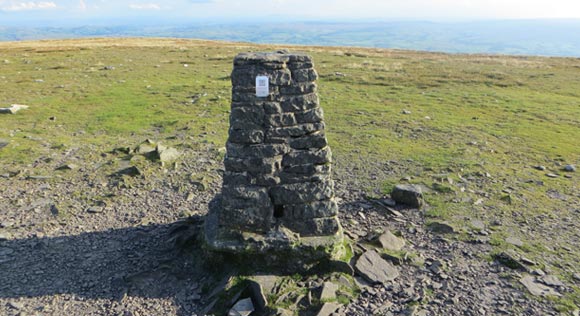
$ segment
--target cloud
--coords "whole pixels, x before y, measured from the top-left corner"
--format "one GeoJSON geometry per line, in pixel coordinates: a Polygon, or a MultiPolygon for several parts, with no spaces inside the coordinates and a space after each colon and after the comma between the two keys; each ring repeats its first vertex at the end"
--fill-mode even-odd
{"type": "Polygon", "coordinates": [[[57,5],[53,2],[47,2],[43,1],[39,2],[35,2],[29,1],[31,2],[12,2],[11,5],[2,7],[1,10],[4,11],[21,11],[40,10],[44,10],[57,8],[57,5]]]}
{"type": "Polygon", "coordinates": [[[146,3],[142,4],[130,4],[129,7],[134,10],[161,10],[161,8],[158,4],[152,3],[146,3]]]}
{"type": "Polygon", "coordinates": [[[85,11],[87,8],[87,6],[84,0],[80,0],[79,3],[79,4],[78,8],[83,11],[85,11]]]}

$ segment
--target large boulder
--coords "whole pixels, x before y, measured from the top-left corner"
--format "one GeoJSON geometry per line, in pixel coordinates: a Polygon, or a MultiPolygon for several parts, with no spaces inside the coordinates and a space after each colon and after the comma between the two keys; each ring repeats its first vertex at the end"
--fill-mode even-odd
{"type": "Polygon", "coordinates": [[[391,193],[391,198],[398,203],[404,204],[413,207],[418,208],[422,207],[424,203],[423,200],[423,196],[422,192],[421,187],[414,185],[401,184],[396,186],[391,193]]]}

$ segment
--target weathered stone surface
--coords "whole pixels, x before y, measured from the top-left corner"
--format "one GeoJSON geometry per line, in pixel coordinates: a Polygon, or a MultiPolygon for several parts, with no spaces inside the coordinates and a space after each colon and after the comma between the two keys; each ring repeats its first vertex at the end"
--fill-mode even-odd
{"type": "Polygon", "coordinates": [[[322,301],[335,299],[336,297],[336,291],[338,291],[339,287],[335,284],[331,282],[324,282],[321,289],[320,300],[322,301]]]}
{"type": "Polygon", "coordinates": [[[317,123],[322,121],[323,119],[323,112],[322,108],[316,108],[311,110],[300,112],[295,112],[294,114],[297,122],[301,124],[306,123],[317,123]]]}
{"type": "Polygon", "coordinates": [[[385,249],[394,251],[398,251],[402,249],[405,245],[405,243],[404,239],[402,239],[396,236],[389,231],[387,229],[387,231],[380,236],[379,235],[378,241],[382,248],[385,249]]]}
{"type": "Polygon", "coordinates": [[[320,133],[317,133],[295,138],[290,139],[289,144],[291,148],[296,149],[322,148],[326,147],[328,144],[327,140],[324,134],[320,133]]]}
{"type": "Polygon", "coordinates": [[[325,217],[330,217],[338,215],[338,207],[337,203],[333,200],[326,200],[317,202],[301,204],[290,204],[284,206],[284,215],[291,218],[299,220],[300,219],[309,219],[325,217]]]}
{"type": "Polygon", "coordinates": [[[319,77],[313,67],[311,58],[307,55],[280,52],[276,53],[244,53],[235,57],[232,75],[232,99],[229,134],[224,161],[223,191],[211,202],[205,230],[208,244],[213,248],[229,251],[263,251],[267,249],[294,249],[302,244],[319,249],[328,249],[342,238],[341,227],[337,217],[338,205],[333,199],[334,193],[330,164],[332,156],[324,131],[323,111],[320,107],[315,80],[319,77]],[[269,94],[265,97],[256,97],[255,79],[257,75],[269,77],[269,94]]]}
{"type": "Polygon", "coordinates": [[[231,308],[228,314],[228,316],[249,316],[255,310],[251,298],[247,298],[239,301],[231,308]]]}
{"type": "Polygon", "coordinates": [[[333,197],[334,192],[333,188],[334,184],[332,181],[326,181],[324,182],[302,183],[281,185],[271,188],[270,193],[274,205],[284,205],[300,203],[306,203],[327,200],[333,197]]]}
{"type": "Polygon", "coordinates": [[[296,118],[295,118],[294,114],[290,113],[282,113],[284,114],[279,114],[266,116],[265,121],[265,126],[269,128],[271,128],[293,126],[297,124],[296,118]]]}
{"type": "Polygon", "coordinates": [[[562,295],[551,288],[540,283],[536,281],[535,277],[527,275],[520,279],[520,283],[524,285],[532,295],[537,296],[542,296],[544,297],[549,296],[560,296],[562,295]]]}
{"type": "Polygon", "coordinates": [[[252,130],[261,129],[264,123],[265,117],[265,112],[263,107],[259,106],[244,106],[242,107],[236,107],[231,109],[230,116],[230,128],[234,130],[252,130]]]}
{"type": "Polygon", "coordinates": [[[333,302],[327,302],[329,303],[324,303],[324,304],[316,315],[317,316],[329,316],[333,314],[335,312],[342,306],[337,303],[333,302]]]}
{"type": "Polygon", "coordinates": [[[224,163],[226,171],[237,172],[248,172],[253,175],[260,174],[273,174],[278,171],[281,167],[281,159],[275,157],[273,158],[261,158],[257,157],[253,158],[239,158],[225,156],[224,163]]]}
{"type": "Polygon", "coordinates": [[[355,267],[358,273],[362,276],[368,281],[372,283],[378,283],[385,284],[395,279],[399,276],[399,273],[395,266],[390,263],[385,261],[376,251],[372,250],[364,253],[357,261],[355,267]]]}
{"type": "Polygon", "coordinates": [[[317,85],[314,83],[308,82],[306,83],[300,83],[289,86],[280,87],[280,94],[285,95],[297,95],[315,93],[317,89],[317,85]]]}
{"type": "Polygon", "coordinates": [[[563,169],[564,171],[569,172],[574,172],[576,171],[576,167],[573,165],[566,165],[563,169]]]}
{"type": "Polygon", "coordinates": [[[319,149],[311,150],[299,150],[293,151],[285,155],[282,161],[282,166],[286,167],[289,166],[311,164],[324,164],[332,162],[332,155],[331,151],[329,147],[319,149]]]}
{"type": "Polygon", "coordinates": [[[420,208],[423,204],[422,189],[418,186],[412,185],[408,185],[400,184],[395,187],[391,193],[391,197],[398,203],[401,203],[413,207],[420,208]]]}
{"type": "Polygon", "coordinates": [[[267,144],[249,145],[245,145],[227,142],[226,147],[228,157],[245,158],[271,158],[280,155],[284,154],[289,151],[288,145],[282,144],[267,144]]]}
{"type": "Polygon", "coordinates": [[[248,144],[256,144],[263,143],[265,134],[263,130],[252,130],[234,129],[230,129],[229,136],[229,142],[235,143],[248,144]]]}
{"type": "Polygon", "coordinates": [[[318,79],[318,75],[316,71],[314,69],[310,68],[311,69],[298,69],[292,70],[292,76],[294,81],[299,82],[305,82],[314,81],[318,79]]]}
{"type": "Polygon", "coordinates": [[[284,112],[289,112],[308,111],[317,108],[319,104],[319,100],[316,93],[311,93],[311,94],[292,96],[281,97],[281,107],[284,112]]]}
{"type": "Polygon", "coordinates": [[[289,127],[271,128],[266,131],[266,139],[277,138],[283,137],[284,138],[294,137],[298,137],[302,136],[319,131],[324,130],[324,123],[319,123],[311,124],[301,124],[289,127]]]}

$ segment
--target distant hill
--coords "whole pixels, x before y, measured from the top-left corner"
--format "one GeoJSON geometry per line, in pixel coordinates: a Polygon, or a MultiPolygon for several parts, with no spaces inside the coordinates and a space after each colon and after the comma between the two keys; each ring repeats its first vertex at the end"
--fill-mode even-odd
{"type": "Polygon", "coordinates": [[[487,21],[444,23],[417,21],[379,22],[308,22],[222,23],[218,24],[194,23],[169,26],[134,25],[65,27],[0,27],[0,41],[11,41],[66,38],[131,36],[193,38],[264,43],[334,46],[351,46],[393,48],[454,53],[483,53],[521,55],[565,56],[580,57],[580,20],[508,20],[504,21],[487,21]]]}

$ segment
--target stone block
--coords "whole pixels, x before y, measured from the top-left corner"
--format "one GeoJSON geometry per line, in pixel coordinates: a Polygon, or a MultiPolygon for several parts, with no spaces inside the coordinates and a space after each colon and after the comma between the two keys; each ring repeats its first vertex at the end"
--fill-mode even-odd
{"type": "Polygon", "coordinates": [[[288,127],[274,128],[270,128],[266,130],[266,139],[277,138],[281,138],[298,137],[313,133],[314,132],[325,130],[325,126],[323,122],[318,123],[309,124],[301,124],[294,126],[288,127]]]}
{"type": "Polygon", "coordinates": [[[264,102],[260,104],[263,106],[265,114],[270,114],[268,115],[274,114],[278,114],[282,113],[282,109],[280,103],[278,102],[264,102]]]}
{"type": "Polygon", "coordinates": [[[316,93],[307,94],[294,96],[281,96],[280,101],[283,112],[290,112],[307,111],[315,108],[319,106],[319,99],[316,93]]]}
{"type": "Polygon", "coordinates": [[[232,107],[230,114],[230,129],[239,130],[253,130],[261,128],[264,124],[265,120],[265,113],[263,107],[254,105],[255,106],[240,106],[232,107]]]}
{"type": "Polygon", "coordinates": [[[292,62],[288,64],[287,67],[292,70],[299,69],[304,69],[313,68],[314,66],[312,62],[292,62]]]}
{"type": "Polygon", "coordinates": [[[324,134],[320,133],[315,133],[307,135],[301,137],[289,139],[289,143],[290,147],[294,149],[322,148],[326,147],[328,144],[327,140],[324,134]]]}
{"type": "Polygon", "coordinates": [[[269,158],[284,154],[289,151],[289,147],[285,144],[262,144],[252,145],[238,144],[229,142],[225,144],[228,157],[243,158],[269,158]]]}
{"type": "Polygon", "coordinates": [[[233,143],[244,144],[256,144],[263,143],[265,135],[263,130],[252,130],[234,129],[230,129],[229,134],[229,139],[228,137],[229,142],[233,143]]]}
{"type": "Polygon", "coordinates": [[[314,69],[310,68],[311,69],[298,69],[292,70],[292,79],[296,82],[310,82],[315,81],[318,79],[318,75],[316,71],[314,69]]]}
{"type": "Polygon", "coordinates": [[[321,149],[315,150],[298,150],[292,151],[287,154],[283,156],[282,165],[283,167],[295,165],[318,164],[324,164],[332,162],[332,155],[329,146],[321,149]]]}
{"type": "Polygon", "coordinates": [[[260,232],[265,233],[270,229],[272,224],[272,213],[270,208],[266,207],[249,207],[241,209],[237,209],[222,207],[219,222],[233,229],[244,231],[260,232]]]}
{"type": "Polygon", "coordinates": [[[297,123],[296,119],[292,113],[284,113],[282,114],[270,115],[266,116],[264,120],[265,124],[266,127],[271,128],[283,127],[292,126],[296,125],[297,123]]]}
{"type": "Polygon", "coordinates": [[[238,158],[226,156],[224,160],[224,164],[226,171],[237,172],[248,172],[253,175],[260,174],[273,174],[277,172],[281,169],[281,164],[280,159],[274,158],[262,158],[258,157],[252,158],[238,158]]]}
{"type": "Polygon", "coordinates": [[[331,199],[333,196],[333,182],[329,180],[330,181],[289,184],[285,184],[274,187],[270,189],[270,195],[273,201],[274,205],[301,204],[331,199]]]}
{"type": "Polygon", "coordinates": [[[286,173],[295,174],[299,174],[312,175],[316,173],[325,174],[330,174],[331,169],[331,165],[329,164],[316,165],[312,164],[306,164],[304,165],[296,165],[288,166],[284,167],[282,171],[286,173]]]}
{"type": "Polygon", "coordinates": [[[284,206],[284,216],[287,217],[298,220],[303,219],[309,219],[325,217],[330,217],[338,215],[338,207],[337,202],[331,199],[317,202],[301,204],[290,204],[284,206]]]}
{"type": "Polygon", "coordinates": [[[269,102],[273,102],[278,101],[279,97],[277,87],[273,86],[274,87],[270,87],[270,94],[266,97],[257,97],[255,93],[255,88],[253,88],[252,92],[247,93],[237,92],[232,92],[232,101],[235,102],[250,103],[254,104],[258,102],[262,102],[266,101],[269,102]]]}
{"type": "Polygon", "coordinates": [[[249,176],[247,172],[236,172],[226,171],[224,174],[223,178],[223,182],[228,184],[229,185],[252,185],[252,177],[249,176]]]}
{"type": "Polygon", "coordinates": [[[280,87],[279,91],[281,95],[297,95],[315,93],[317,90],[317,86],[315,83],[309,82],[305,82],[307,83],[297,83],[293,85],[288,86],[280,87]]]}
{"type": "Polygon", "coordinates": [[[322,108],[319,107],[308,111],[299,112],[295,112],[294,114],[298,123],[302,124],[307,123],[315,123],[322,122],[324,117],[322,108]]]}
{"type": "Polygon", "coordinates": [[[302,237],[321,236],[326,236],[336,234],[340,229],[340,225],[336,217],[330,217],[326,218],[318,218],[306,220],[297,221],[291,220],[282,220],[283,225],[293,231],[300,234],[302,237]]]}

